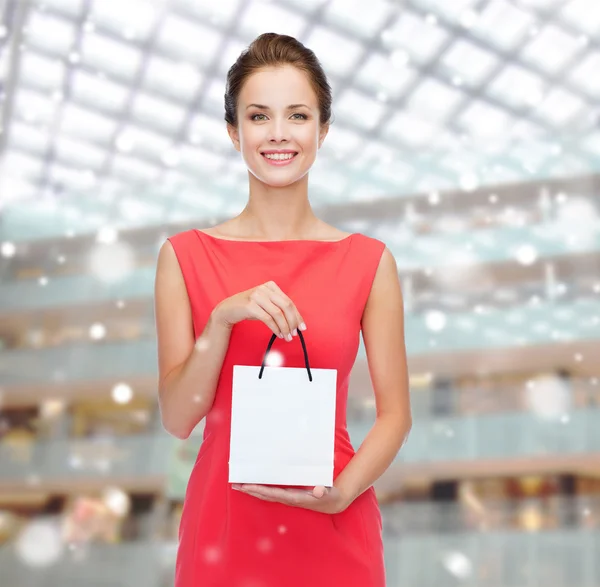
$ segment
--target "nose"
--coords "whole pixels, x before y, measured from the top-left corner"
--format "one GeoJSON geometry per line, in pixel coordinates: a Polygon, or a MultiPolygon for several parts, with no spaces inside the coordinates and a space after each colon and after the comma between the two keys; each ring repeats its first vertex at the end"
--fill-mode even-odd
{"type": "Polygon", "coordinates": [[[278,143],[290,140],[289,139],[289,128],[285,121],[280,118],[274,118],[269,126],[269,141],[278,143]]]}

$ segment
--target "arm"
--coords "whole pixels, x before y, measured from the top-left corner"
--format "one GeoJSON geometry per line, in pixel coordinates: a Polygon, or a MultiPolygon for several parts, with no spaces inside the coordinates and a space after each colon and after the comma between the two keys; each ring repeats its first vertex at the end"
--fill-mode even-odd
{"type": "Polygon", "coordinates": [[[412,426],[406,353],[404,337],[404,322],[403,299],[395,259],[387,247],[380,261],[363,315],[361,324],[376,401],[376,422],[351,460],[335,480],[334,485],[344,497],[346,507],[374,483],[390,465],[405,441],[412,426]]]}
{"type": "Polygon", "coordinates": [[[161,247],[158,258],[155,285],[155,315],[158,343],[159,380],[158,387],[159,404],[163,426],[173,436],[184,439],[188,437],[194,428],[209,411],[214,400],[218,380],[231,335],[231,329],[216,319],[214,309],[201,336],[195,341],[190,303],[182,273],[171,243],[167,240],[161,247]]]}

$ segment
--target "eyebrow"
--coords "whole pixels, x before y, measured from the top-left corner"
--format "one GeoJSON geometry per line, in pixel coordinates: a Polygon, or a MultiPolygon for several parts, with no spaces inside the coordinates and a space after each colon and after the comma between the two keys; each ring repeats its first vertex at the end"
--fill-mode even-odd
{"type": "MultiPolygon", "coordinates": [[[[260,104],[251,104],[247,106],[247,109],[254,107],[261,109],[267,110],[271,110],[268,106],[260,104]]],[[[305,107],[310,109],[310,107],[304,104],[292,104],[287,107],[288,110],[299,108],[302,107],[305,107]]]]}

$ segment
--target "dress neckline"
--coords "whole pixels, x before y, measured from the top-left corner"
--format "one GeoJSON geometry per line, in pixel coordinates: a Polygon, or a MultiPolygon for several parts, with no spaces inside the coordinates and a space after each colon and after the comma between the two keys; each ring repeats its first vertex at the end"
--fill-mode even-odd
{"type": "Polygon", "coordinates": [[[194,229],[196,232],[216,241],[227,242],[242,244],[252,244],[275,245],[279,245],[289,243],[316,243],[333,245],[342,243],[351,239],[359,233],[352,233],[342,239],[334,241],[313,240],[307,239],[294,239],[274,241],[258,241],[227,239],[213,236],[199,229],[194,229]]]}

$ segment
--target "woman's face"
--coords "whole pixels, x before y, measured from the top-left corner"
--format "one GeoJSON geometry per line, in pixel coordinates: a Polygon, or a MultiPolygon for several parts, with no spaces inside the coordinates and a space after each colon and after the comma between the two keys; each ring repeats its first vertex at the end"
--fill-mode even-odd
{"type": "Polygon", "coordinates": [[[228,126],[228,131],[236,149],[241,152],[242,157],[250,172],[259,180],[271,186],[283,187],[299,180],[308,172],[327,133],[328,127],[319,125],[319,111],[317,97],[311,86],[305,73],[292,66],[282,66],[275,68],[265,68],[251,75],[243,85],[238,102],[238,129],[228,126]],[[295,153],[290,160],[272,162],[265,157],[265,152],[284,151],[295,153]]]}

